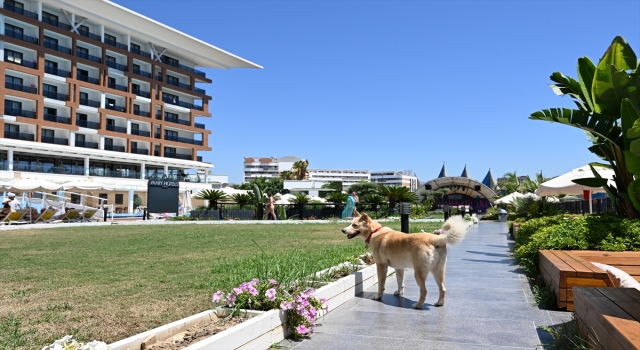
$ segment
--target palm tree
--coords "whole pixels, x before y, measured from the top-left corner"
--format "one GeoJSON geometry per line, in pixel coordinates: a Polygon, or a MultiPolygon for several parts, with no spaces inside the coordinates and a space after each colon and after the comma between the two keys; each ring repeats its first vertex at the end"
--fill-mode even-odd
{"type": "Polygon", "coordinates": [[[291,170],[293,173],[296,180],[304,180],[309,177],[308,176],[307,168],[309,164],[308,160],[299,160],[301,161],[296,161],[293,165],[291,170]]]}
{"type": "Polygon", "coordinates": [[[336,204],[342,204],[346,202],[348,197],[346,193],[335,191],[328,193],[325,198],[327,201],[336,204]]]}
{"type": "Polygon", "coordinates": [[[583,186],[596,187],[603,187],[615,202],[618,212],[630,219],[640,218],[640,150],[637,146],[640,135],[637,124],[640,119],[640,66],[633,50],[624,38],[617,35],[596,66],[588,57],[578,58],[578,81],[559,72],[554,72],[550,78],[555,84],[550,85],[552,89],[558,96],[569,95],[578,108],[553,108],[531,113],[530,119],[548,121],[567,125],[580,129],[586,133],[593,145],[588,150],[607,162],[607,166],[615,172],[615,187],[607,185],[607,181],[594,171],[595,178],[573,181],[583,186]]]}
{"type": "Polygon", "coordinates": [[[207,200],[209,204],[208,203],[207,211],[213,209],[217,209],[218,202],[222,201],[228,198],[226,194],[222,190],[208,189],[203,189],[193,197],[196,199],[203,200],[207,200]]]}
{"type": "Polygon", "coordinates": [[[378,208],[378,206],[386,202],[386,198],[385,197],[378,194],[372,193],[370,193],[365,195],[361,198],[361,202],[364,203],[369,204],[371,205],[371,209],[375,212],[377,212],[378,208]]]}
{"type": "Polygon", "coordinates": [[[231,197],[235,203],[239,204],[241,208],[250,202],[252,198],[249,194],[241,193],[236,193],[238,194],[233,194],[231,197]]]}
{"type": "Polygon", "coordinates": [[[524,192],[535,193],[541,183],[543,183],[551,179],[552,178],[545,178],[542,173],[542,170],[540,173],[536,173],[534,181],[528,178],[527,178],[522,185],[521,188],[524,192]]]}
{"type": "Polygon", "coordinates": [[[288,170],[285,170],[279,173],[279,178],[283,180],[293,180],[295,179],[295,175],[292,171],[288,170]]]}
{"type": "Polygon", "coordinates": [[[387,197],[389,201],[389,207],[394,209],[396,202],[409,202],[413,203],[417,201],[418,197],[406,187],[402,186],[391,186],[379,185],[378,190],[378,194],[382,196],[387,197]]]}
{"type": "Polygon", "coordinates": [[[290,199],[289,202],[296,205],[302,205],[309,204],[311,200],[311,196],[310,198],[307,194],[301,193],[295,193],[297,194],[293,194],[293,198],[290,199]]]}

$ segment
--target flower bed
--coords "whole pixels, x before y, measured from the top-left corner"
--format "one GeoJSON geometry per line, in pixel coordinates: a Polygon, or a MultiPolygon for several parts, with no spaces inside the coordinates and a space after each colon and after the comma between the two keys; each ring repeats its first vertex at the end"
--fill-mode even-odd
{"type": "MultiPolygon", "coordinates": [[[[286,305],[284,308],[295,307],[287,310],[277,309],[266,311],[260,311],[236,309],[236,312],[251,318],[246,321],[184,348],[184,350],[211,349],[267,349],[274,343],[281,341],[292,334],[300,336],[310,332],[309,325],[294,318],[303,316],[304,312],[290,312],[303,302],[286,305]],[[292,314],[297,326],[305,326],[291,333],[289,325],[292,314]]],[[[318,301],[325,299],[324,304],[335,308],[377,283],[376,265],[372,265],[325,285],[314,291],[313,296],[318,301]]],[[[143,341],[155,335],[158,340],[168,339],[173,335],[182,331],[199,322],[211,322],[227,316],[233,311],[229,309],[215,309],[166,325],[114,343],[110,345],[110,350],[140,349],[143,341]]],[[[258,285],[259,281],[253,285],[255,292],[251,289],[250,282],[240,287],[235,296],[234,305],[238,305],[238,296],[244,298],[250,295],[264,294],[266,300],[274,303],[282,300],[271,292],[267,293],[270,289],[268,284],[258,285]]],[[[321,276],[347,268],[354,268],[362,266],[345,263],[317,273],[316,277],[321,276]]],[[[228,299],[228,294],[217,294],[221,301],[223,295],[228,299]]],[[[300,293],[311,292],[305,288],[300,293]]],[[[320,315],[318,309],[314,320],[320,315]]],[[[323,312],[329,312],[329,308],[325,308],[323,312]]],[[[310,312],[309,308],[305,305],[306,311],[310,312]]]]}

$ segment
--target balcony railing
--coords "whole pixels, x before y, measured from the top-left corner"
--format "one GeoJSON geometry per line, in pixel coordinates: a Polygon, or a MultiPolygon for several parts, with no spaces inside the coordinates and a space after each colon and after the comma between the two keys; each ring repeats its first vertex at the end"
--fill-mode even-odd
{"type": "Polygon", "coordinates": [[[155,79],[158,81],[163,81],[162,76],[162,74],[156,74],[155,79]]]}
{"type": "Polygon", "coordinates": [[[149,78],[151,78],[152,77],[150,72],[143,71],[139,69],[135,68],[133,68],[133,72],[134,74],[149,78]]]}
{"type": "Polygon", "coordinates": [[[181,83],[179,81],[171,80],[167,80],[167,83],[171,85],[179,87],[184,89],[191,90],[191,86],[187,84],[181,83]]]}
{"type": "Polygon", "coordinates": [[[114,83],[108,83],[108,87],[114,89],[121,91],[127,92],[128,91],[128,87],[123,85],[121,85],[114,83]]]}
{"type": "Polygon", "coordinates": [[[44,120],[49,121],[66,124],[70,124],[70,118],[68,117],[57,116],[57,115],[44,114],[44,120]]]}
{"type": "Polygon", "coordinates": [[[135,115],[146,117],[150,117],[150,112],[143,111],[139,110],[134,110],[133,113],[135,115]]]}
{"type": "Polygon", "coordinates": [[[202,156],[197,156],[197,160],[198,162],[202,162],[203,161],[202,156]]]}
{"type": "Polygon", "coordinates": [[[164,136],[164,140],[176,141],[177,142],[186,143],[196,145],[202,145],[204,141],[198,140],[197,140],[181,137],[173,136],[165,134],[164,136]]]}
{"type": "Polygon", "coordinates": [[[169,65],[194,74],[204,77],[207,75],[203,72],[190,67],[185,66],[181,64],[171,61],[167,60],[165,57],[161,57],[161,61],[164,63],[169,65]]]}
{"type": "Polygon", "coordinates": [[[196,87],[195,86],[194,90],[196,93],[205,94],[206,94],[206,91],[203,89],[196,87]]]}
{"type": "Polygon", "coordinates": [[[5,55],[5,62],[7,62],[27,67],[32,68],[36,68],[36,62],[32,61],[25,60],[14,56],[10,56],[6,54],[5,55]]]}
{"type": "Polygon", "coordinates": [[[35,94],[37,94],[37,88],[9,82],[5,82],[5,88],[35,94]]]}
{"type": "Polygon", "coordinates": [[[4,107],[4,115],[17,116],[29,118],[36,119],[36,113],[33,111],[29,111],[20,109],[4,107]]]}
{"type": "Polygon", "coordinates": [[[45,67],[45,72],[49,74],[51,74],[62,77],[69,77],[71,76],[71,72],[64,70],[56,68],[50,67],[45,67]]]}
{"type": "Polygon", "coordinates": [[[125,148],[124,146],[110,145],[105,145],[104,148],[106,150],[114,151],[119,152],[125,152],[125,148]]]}
{"type": "Polygon", "coordinates": [[[171,98],[163,96],[163,102],[179,106],[186,108],[189,108],[199,110],[203,110],[203,106],[198,106],[191,103],[188,103],[171,98]]]}
{"type": "Polygon", "coordinates": [[[148,149],[136,148],[131,148],[131,153],[146,155],[149,155],[149,151],[148,149]]]}
{"type": "Polygon", "coordinates": [[[67,54],[72,54],[72,49],[67,47],[56,44],[55,44],[48,42],[44,42],[44,46],[51,49],[67,54]]]}
{"type": "Polygon", "coordinates": [[[46,90],[44,92],[43,90],[43,95],[48,98],[64,101],[68,101],[68,94],[64,94],[46,90]]]}
{"type": "Polygon", "coordinates": [[[161,139],[161,134],[158,132],[157,131],[154,135],[155,138],[157,139],[161,139]]]}
{"type": "Polygon", "coordinates": [[[149,98],[150,98],[150,92],[144,91],[140,89],[132,89],[132,92],[137,95],[142,97],[149,98]]]}
{"type": "Polygon", "coordinates": [[[44,17],[42,18],[42,22],[47,23],[52,25],[66,30],[70,30],[71,28],[71,26],[67,24],[60,22],[56,20],[44,17]]]}
{"type": "Polygon", "coordinates": [[[125,127],[121,127],[113,125],[106,125],[106,130],[111,131],[117,132],[120,133],[127,133],[127,128],[125,127]]]}
{"type": "Polygon", "coordinates": [[[179,124],[183,125],[187,125],[189,126],[191,125],[190,121],[168,116],[165,116],[164,120],[170,122],[179,124]]]}
{"type": "MultiPolygon", "coordinates": [[[[90,176],[110,177],[121,178],[127,178],[140,179],[140,173],[136,171],[127,169],[114,170],[99,168],[90,169],[90,176]]],[[[106,145],[105,148],[106,150],[106,145]]]]}
{"type": "Polygon", "coordinates": [[[34,136],[33,134],[14,132],[4,130],[4,137],[7,138],[13,139],[30,141],[34,141],[34,136]]]}
{"type": "Polygon", "coordinates": [[[64,138],[59,138],[47,136],[41,136],[41,141],[45,143],[55,144],[62,145],[67,145],[69,144],[69,140],[64,138]]]}
{"type": "Polygon", "coordinates": [[[11,37],[24,41],[34,44],[38,44],[38,39],[35,37],[30,36],[7,29],[5,29],[5,35],[11,37]]]}
{"type": "Polygon", "coordinates": [[[76,125],[80,127],[90,128],[92,129],[96,129],[96,130],[100,129],[100,123],[94,122],[89,121],[85,120],[76,119],[76,125]]]}
{"type": "Polygon", "coordinates": [[[150,133],[151,132],[137,129],[132,129],[131,132],[132,135],[137,135],[146,137],[150,137],[150,133]]]}
{"type": "Polygon", "coordinates": [[[101,36],[91,33],[90,32],[78,29],[78,33],[82,36],[84,36],[90,38],[94,40],[101,41],[101,36]]]}
{"type": "Polygon", "coordinates": [[[127,66],[122,64],[117,63],[112,61],[106,61],[106,65],[111,68],[113,68],[122,71],[127,71],[127,66]]]}
{"type": "Polygon", "coordinates": [[[191,160],[193,159],[192,155],[176,153],[171,153],[165,152],[164,155],[165,157],[179,159],[187,160],[191,160]]]}
{"type": "Polygon", "coordinates": [[[131,48],[130,51],[131,52],[142,56],[147,58],[151,58],[151,54],[147,52],[145,52],[135,48],[131,48]]]}
{"type": "Polygon", "coordinates": [[[160,156],[160,151],[159,150],[155,150],[154,152],[154,156],[160,156]]]}
{"type": "Polygon", "coordinates": [[[156,118],[157,120],[161,120],[163,119],[162,117],[162,113],[161,115],[158,111],[156,114],[156,118]]]}
{"type": "Polygon", "coordinates": [[[128,50],[128,49],[127,45],[125,45],[114,40],[106,39],[105,37],[104,42],[104,43],[124,50],[128,50]]]}
{"type": "Polygon", "coordinates": [[[106,104],[105,107],[106,109],[113,110],[121,112],[125,112],[125,107],[116,105],[106,104]]]}
{"type": "Polygon", "coordinates": [[[101,57],[94,56],[90,54],[86,53],[82,51],[76,50],[76,56],[80,58],[86,59],[93,62],[99,63],[103,62],[102,61],[101,57]]]}
{"type": "Polygon", "coordinates": [[[75,142],[75,146],[80,147],[87,148],[98,149],[98,143],[94,142],[82,141],[76,140],[75,142]]]}
{"type": "Polygon", "coordinates": [[[205,129],[205,125],[200,123],[194,123],[194,126],[197,128],[201,129],[205,129]]]}
{"type": "Polygon", "coordinates": [[[80,98],[80,105],[83,105],[92,107],[99,108],[101,103],[98,101],[88,99],[80,98]]]}
{"type": "Polygon", "coordinates": [[[90,77],[86,75],[77,74],[77,79],[83,81],[98,85],[100,84],[99,79],[90,77]]]}
{"type": "Polygon", "coordinates": [[[8,10],[12,12],[20,14],[36,20],[38,19],[38,14],[33,12],[28,11],[21,8],[16,7],[5,2],[3,5],[3,8],[8,10]]]}

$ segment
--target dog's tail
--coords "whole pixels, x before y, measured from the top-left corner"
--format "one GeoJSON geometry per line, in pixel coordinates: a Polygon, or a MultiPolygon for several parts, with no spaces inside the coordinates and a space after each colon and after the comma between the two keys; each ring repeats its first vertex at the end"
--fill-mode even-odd
{"type": "Polygon", "coordinates": [[[458,216],[453,216],[444,223],[441,230],[446,232],[442,236],[446,237],[446,244],[450,245],[454,245],[462,241],[463,237],[464,238],[468,228],[468,224],[466,222],[462,217],[458,216]]]}

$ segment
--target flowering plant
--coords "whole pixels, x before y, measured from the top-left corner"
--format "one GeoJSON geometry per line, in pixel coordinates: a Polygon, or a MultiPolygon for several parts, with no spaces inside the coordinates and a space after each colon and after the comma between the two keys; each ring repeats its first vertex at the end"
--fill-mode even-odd
{"type": "Polygon", "coordinates": [[[94,341],[85,344],[77,342],[71,335],[67,335],[62,338],[55,341],[50,345],[46,346],[41,350],[110,350],[106,343],[99,341],[94,340],[94,341]]]}
{"type": "Polygon", "coordinates": [[[253,279],[252,281],[243,283],[226,294],[221,290],[213,294],[212,302],[233,308],[233,313],[238,313],[240,309],[266,310],[279,309],[287,312],[289,320],[289,326],[296,338],[312,334],[316,321],[320,314],[328,312],[328,304],[326,299],[314,297],[314,288],[303,289],[296,286],[286,287],[271,279],[265,280],[253,279]]]}

